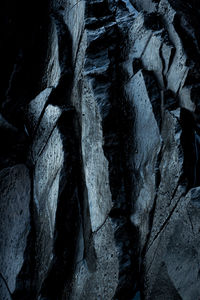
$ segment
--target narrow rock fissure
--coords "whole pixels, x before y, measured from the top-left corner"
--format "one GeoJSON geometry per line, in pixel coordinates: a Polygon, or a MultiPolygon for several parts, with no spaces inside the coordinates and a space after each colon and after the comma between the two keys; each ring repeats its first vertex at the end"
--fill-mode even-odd
{"type": "Polygon", "coordinates": [[[153,244],[160,234],[165,228],[173,214],[179,203],[182,197],[186,195],[184,194],[180,196],[173,208],[163,224],[162,225],[159,230],[155,235],[155,236],[150,244],[149,244],[147,249],[146,252],[147,253],[153,244]]]}

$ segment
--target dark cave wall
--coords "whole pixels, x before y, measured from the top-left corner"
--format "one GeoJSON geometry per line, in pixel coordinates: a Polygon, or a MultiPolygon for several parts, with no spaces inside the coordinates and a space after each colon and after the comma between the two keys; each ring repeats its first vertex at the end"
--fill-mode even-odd
{"type": "Polygon", "coordinates": [[[199,277],[199,250],[200,246],[199,225],[200,182],[199,167],[200,132],[199,127],[199,20],[200,8],[198,2],[164,0],[158,1],[127,0],[55,1],[46,0],[41,3],[37,1],[25,2],[1,1],[1,36],[0,51],[2,59],[1,70],[3,78],[0,90],[0,130],[2,141],[0,152],[0,300],[17,300],[112,299],[116,300],[151,299],[176,299],[191,300],[200,298],[199,277]]]}

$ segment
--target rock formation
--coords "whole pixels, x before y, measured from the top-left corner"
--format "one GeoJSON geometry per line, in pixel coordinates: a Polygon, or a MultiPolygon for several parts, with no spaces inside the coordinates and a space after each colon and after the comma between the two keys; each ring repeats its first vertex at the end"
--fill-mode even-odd
{"type": "Polygon", "coordinates": [[[22,1],[2,0],[0,5],[1,25],[0,49],[2,60],[1,67],[2,79],[1,83],[0,126],[1,139],[0,156],[0,300],[196,300],[200,299],[200,103],[200,4],[195,0],[38,0],[22,1]]]}

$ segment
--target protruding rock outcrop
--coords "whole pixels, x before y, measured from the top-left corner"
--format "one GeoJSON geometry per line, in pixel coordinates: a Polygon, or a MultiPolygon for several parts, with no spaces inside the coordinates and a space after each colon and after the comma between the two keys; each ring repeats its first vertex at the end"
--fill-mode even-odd
{"type": "Polygon", "coordinates": [[[200,46],[199,25],[200,7],[197,1],[149,0],[111,0],[61,1],[47,0],[40,2],[31,0],[29,9],[24,0],[18,4],[3,0],[1,6],[1,51],[3,80],[1,85],[0,130],[2,141],[0,155],[0,300],[90,300],[103,299],[126,300],[147,299],[151,300],[176,299],[191,300],[200,298],[199,276],[200,268],[200,237],[199,233],[200,183],[200,138],[199,95],[200,79],[199,64],[200,46]]]}

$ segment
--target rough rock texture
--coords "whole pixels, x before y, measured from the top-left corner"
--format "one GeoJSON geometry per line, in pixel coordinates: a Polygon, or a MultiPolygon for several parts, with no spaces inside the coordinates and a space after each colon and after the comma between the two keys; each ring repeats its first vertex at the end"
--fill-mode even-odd
{"type": "Polygon", "coordinates": [[[0,150],[0,299],[5,300],[150,300],[200,300],[200,156],[200,105],[199,101],[200,85],[200,20],[200,6],[197,1],[177,0],[63,0],[23,1],[2,0],[0,5],[1,25],[0,47],[2,80],[0,90],[0,130],[2,143],[0,150]]]}

